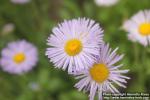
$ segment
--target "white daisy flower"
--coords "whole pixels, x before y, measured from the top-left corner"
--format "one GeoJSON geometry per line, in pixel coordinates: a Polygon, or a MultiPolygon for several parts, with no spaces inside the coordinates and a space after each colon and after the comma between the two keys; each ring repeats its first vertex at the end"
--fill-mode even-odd
{"type": "Polygon", "coordinates": [[[15,27],[16,26],[12,23],[8,23],[4,25],[2,29],[1,33],[4,35],[8,34],[14,31],[15,27]]]}
{"type": "Polygon", "coordinates": [[[12,3],[17,4],[25,4],[30,2],[30,0],[11,0],[12,3]]]}
{"type": "Polygon", "coordinates": [[[119,68],[123,66],[122,64],[118,65],[115,64],[123,58],[123,55],[117,55],[116,52],[118,49],[117,47],[113,52],[111,48],[110,49],[108,44],[102,46],[99,55],[101,55],[97,57],[97,59],[96,63],[93,63],[88,69],[79,71],[80,72],[75,72],[74,74],[76,77],[76,79],[80,79],[80,81],[74,86],[80,91],[82,90],[86,92],[87,91],[91,92],[90,93],[89,96],[89,100],[94,100],[94,98],[97,92],[99,99],[97,100],[102,100],[102,93],[107,92],[115,93],[119,93],[119,92],[114,86],[115,83],[121,87],[126,88],[126,86],[122,83],[126,83],[126,80],[124,79],[130,79],[130,78],[123,75],[124,74],[128,72],[128,70],[119,70],[119,68]]]}
{"type": "Polygon", "coordinates": [[[150,42],[150,10],[143,10],[145,11],[141,11],[136,14],[129,20],[125,21],[124,25],[123,26],[124,29],[128,32],[129,32],[128,38],[132,41],[136,41],[140,43],[145,46],[147,46],[150,42]]]}
{"type": "Polygon", "coordinates": [[[95,0],[95,3],[99,6],[111,6],[117,3],[119,1],[117,0],[95,0]]]}
{"type": "Polygon", "coordinates": [[[54,32],[52,33],[48,39],[48,43],[47,44],[51,47],[47,48],[46,54],[50,60],[50,61],[54,63],[56,68],[61,68],[65,71],[68,67],[68,72],[72,72],[77,70],[84,69],[94,62],[94,55],[98,55],[99,50],[99,46],[103,43],[103,39],[102,41],[103,36],[102,32],[103,32],[100,27],[99,24],[95,23],[95,21],[89,19],[83,18],[77,18],[79,19],[68,20],[70,21],[65,21],[62,23],[57,26],[59,27],[54,27],[52,31],[54,32]]]}
{"type": "Polygon", "coordinates": [[[0,64],[2,69],[7,72],[14,74],[22,74],[22,73],[30,71],[36,64],[38,60],[38,54],[37,50],[35,46],[23,40],[21,41],[13,42],[9,43],[7,47],[2,50],[1,55],[2,56],[0,60],[0,64]]]}

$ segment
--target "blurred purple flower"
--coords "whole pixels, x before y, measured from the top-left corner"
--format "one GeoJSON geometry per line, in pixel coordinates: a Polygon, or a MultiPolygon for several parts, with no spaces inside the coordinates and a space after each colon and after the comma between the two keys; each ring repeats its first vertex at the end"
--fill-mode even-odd
{"type": "Polygon", "coordinates": [[[20,41],[14,42],[9,43],[7,47],[2,50],[1,55],[2,56],[0,60],[0,64],[3,70],[10,73],[15,74],[22,74],[22,73],[30,71],[37,63],[38,59],[38,53],[37,48],[33,45],[29,43],[24,40],[20,41]]]}
{"type": "Polygon", "coordinates": [[[35,91],[39,91],[40,89],[40,87],[38,83],[36,82],[30,82],[28,85],[31,90],[35,91]]]}

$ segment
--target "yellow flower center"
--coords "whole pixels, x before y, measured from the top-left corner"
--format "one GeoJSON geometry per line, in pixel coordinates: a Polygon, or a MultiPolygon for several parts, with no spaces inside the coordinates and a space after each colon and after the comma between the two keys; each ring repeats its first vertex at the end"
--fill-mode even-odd
{"type": "Polygon", "coordinates": [[[80,40],[76,39],[72,39],[68,41],[67,42],[65,46],[65,52],[70,56],[74,56],[80,53],[82,49],[82,44],[80,40]]]}
{"type": "Polygon", "coordinates": [[[90,74],[93,80],[97,81],[95,82],[101,83],[105,81],[107,79],[109,75],[109,71],[106,65],[101,63],[99,64],[94,64],[90,70],[90,74]]]}
{"type": "Polygon", "coordinates": [[[17,53],[13,58],[14,62],[18,64],[22,63],[25,59],[25,54],[23,53],[17,53]]]}
{"type": "Polygon", "coordinates": [[[145,36],[150,35],[150,23],[144,23],[139,26],[139,30],[140,34],[145,36]]]}

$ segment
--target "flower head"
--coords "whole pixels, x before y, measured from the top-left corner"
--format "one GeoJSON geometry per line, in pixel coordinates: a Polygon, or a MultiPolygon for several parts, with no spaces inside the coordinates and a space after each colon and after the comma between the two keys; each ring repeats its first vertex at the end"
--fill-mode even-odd
{"type": "Polygon", "coordinates": [[[25,72],[27,72],[33,68],[36,64],[38,60],[38,54],[37,50],[35,46],[29,43],[24,40],[23,40],[21,41],[20,41],[9,43],[7,47],[2,50],[1,54],[2,56],[0,60],[0,64],[3,70],[10,73],[15,74],[21,74],[25,72]]]}
{"type": "Polygon", "coordinates": [[[123,26],[124,29],[128,32],[129,32],[128,38],[132,41],[136,41],[140,43],[145,46],[147,46],[150,42],[150,10],[143,10],[145,11],[141,11],[136,14],[129,20],[125,21],[124,25],[123,26]]]}
{"type": "Polygon", "coordinates": [[[13,32],[15,28],[15,25],[12,23],[8,23],[4,25],[2,29],[2,33],[1,31],[2,34],[7,34],[13,32]]]}
{"type": "Polygon", "coordinates": [[[25,4],[30,2],[30,0],[11,0],[12,3],[17,4],[25,4]]]}
{"type": "Polygon", "coordinates": [[[57,68],[61,68],[65,71],[68,67],[68,72],[72,72],[77,70],[84,69],[94,62],[95,55],[98,55],[100,45],[103,43],[102,37],[103,37],[102,31],[99,25],[100,24],[95,23],[95,21],[89,19],[81,18],[77,18],[79,19],[68,20],[70,21],[65,21],[62,23],[57,26],[59,27],[54,27],[53,30],[53,32],[48,39],[48,43],[47,43],[50,47],[46,49],[46,54],[50,60],[50,61],[54,63],[57,68]]]}
{"type": "Polygon", "coordinates": [[[117,0],[95,0],[95,3],[99,6],[111,6],[117,3],[119,1],[117,0]]]}
{"type": "Polygon", "coordinates": [[[80,72],[75,72],[74,74],[76,77],[76,79],[80,79],[80,80],[76,85],[75,83],[75,87],[79,89],[79,91],[84,90],[84,91],[88,91],[90,92],[89,96],[90,100],[94,100],[96,93],[98,93],[99,99],[100,100],[102,100],[102,93],[104,92],[119,93],[119,91],[115,88],[113,84],[116,84],[122,87],[126,88],[126,86],[122,83],[126,83],[126,80],[124,79],[128,79],[130,78],[123,75],[123,74],[128,72],[128,70],[119,70],[120,67],[122,67],[122,64],[118,65],[115,64],[123,58],[123,55],[117,55],[116,52],[118,48],[113,51],[110,51],[113,49],[109,48],[109,47],[108,43],[107,45],[102,45],[99,55],[97,58],[96,62],[91,65],[88,69],[79,71],[80,72]]]}

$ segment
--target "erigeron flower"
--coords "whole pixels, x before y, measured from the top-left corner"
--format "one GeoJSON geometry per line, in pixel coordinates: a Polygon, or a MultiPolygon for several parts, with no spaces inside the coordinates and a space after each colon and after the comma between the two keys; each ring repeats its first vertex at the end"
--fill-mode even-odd
{"type": "Polygon", "coordinates": [[[128,36],[128,38],[132,41],[136,41],[140,43],[145,46],[149,45],[150,41],[150,10],[143,10],[145,11],[140,11],[136,14],[130,19],[124,22],[123,28],[129,33],[128,36]]]}
{"type": "Polygon", "coordinates": [[[12,3],[17,4],[25,4],[30,2],[30,0],[11,0],[12,3]]]}
{"type": "Polygon", "coordinates": [[[116,4],[119,0],[95,0],[95,3],[99,6],[111,6],[116,4]]]}
{"type": "Polygon", "coordinates": [[[41,89],[40,85],[36,82],[30,82],[28,85],[29,88],[33,91],[39,91],[41,89]]]}
{"type": "Polygon", "coordinates": [[[97,92],[99,99],[97,100],[103,100],[102,93],[108,92],[115,93],[119,93],[118,89],[113,85],[116,84],[121,87],[126,88],[126,86],[122,83],[126,83],[126,79],[130,79],[129,77],[122,75],[128,72],[130,70],[120,70],[119,68],[123,66],[122,64],[119,65],[115,64],[123,58],[123,55],[117,55],[116,52],[118,48],[112,51],[112,49],[108,47],[110,46],[107,44],[102,46],[98,57],[97,58],[96,63],[93,63],[88,69],[79,71],[80,72],[75,72],[74,74],[76,77],[76,79],[80,79],[78,83],[75,84],[75,87],[80,91],[82,90],[87,92],[88,90],[89,92],[89,100],[94,100],[94,98],[97,92]]]}
{"type": "Polygon", "coordinates": [[[14,31],[15,27],[16,26],[12,23],[8,23],[4,25],[2,29],[1,33],[4,35],[8,34],[14,31]]]}
{"type": "Polygon", "coordinates": [[[1,55],[0,64],[2,69],[7,72],[14,74],[22,74],[22,73],[30,71],[37,63],[38,59],[38,54],[37,50],[35,46],[29,43],[24,40],[20,41],[14,42],[9,43],[7,47],[2,50],[1,55]]]}
{"type": "Polygon", "coordinates": [[[58,26],[53,28],[53,34],[50,34],[50,36],[48,39],[48,43],[47,43],[50,47],[47,48],[46,53],[46,54],[52,63],[53,62],[56,68],[61,68],[64,70],[68,69],[68,72],[72,72],[78,70],[87,68],[92,63],[95,61],[95,55],[98,55],[100,45],[103,43],[102,37],[103,39],[103,32],[100,27],[99,24],[95,23],[95,21],[89,19],[83,18],[77,18],[79,19],[74,19],[66,21],[66,19],[63,23],[59,24],[58,25],[58,26]]]}

